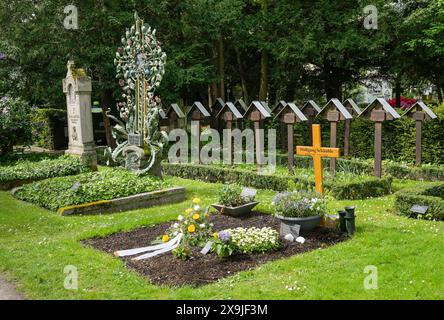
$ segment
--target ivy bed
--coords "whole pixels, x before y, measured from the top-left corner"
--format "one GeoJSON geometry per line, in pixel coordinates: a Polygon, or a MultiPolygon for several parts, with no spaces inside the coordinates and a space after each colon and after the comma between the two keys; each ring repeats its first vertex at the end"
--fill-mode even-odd
{"type": "Polygon", "coordinates": [[[180,187],[172,187],[168,182],[149,176],[139,176],[122,168],[103,168],[97,172],[90,172],[72,176],[52,178],[28,184],[13,191],[13,195],[18,199],[32,203],[44,208],[57,212],[62,215],[81,214],[106,213],[135,209],[168,203],[173,203],[183,201],[185,194],[185,189],[180,187]]]}

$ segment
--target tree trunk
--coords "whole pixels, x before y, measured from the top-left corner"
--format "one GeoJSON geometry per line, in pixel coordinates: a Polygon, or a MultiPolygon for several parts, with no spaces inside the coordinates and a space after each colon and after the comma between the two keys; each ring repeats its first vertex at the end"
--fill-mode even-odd
{"type": "Polygon", "coordinates": [[[260,83],[259,100],[261,101],[265,101],[267,100],[268,82],[268,74],[269,58],[268,54],[264,49],[261,54],[261,74],[260,83]]]}
{"type": "Polygon", "coordinates": [[[106,112],[111,106],[113,102],[112,93],[112,91],[108,89],[101,92],[101,105],[104,124],[105,132],[108,147],[114,148],[116,147],[116,143],[112,136],[112,129],[110,119],[106,116],[106,112]]]}
{"type": "Polygon", "coordinates": [[[243,67],[242,62],[240,51],[236,46],[235,48],[236,58],[238,66],[239,74],[241,81],[242,88],[244,101],[248,106],[250,102],[249,99],[247,84],[243,67]]]}
{"type": "Polygon", "coordinates": [[[218,71],[220,78],[220,82],[219,95],[225,102],[225,68],[224,47],[224,42],[222,36],[219,36],[218,41],[218,71]]]}
{"type": "Polygon", "coordinates": [[[395,83],[396,99],[396,107],[399,108],[401,107],[401,92],[402,88],[401,87],[401,83],[399,79],[400,78],[397,78],[395,83]]]}
{"type": "Polygon", "coordinates": [[[443,95],[441,83],[439,78],[439,74],[437,77],[436,75],[436,79],[435,83],[437,90],[438,100],[440,104],[443,102],[443,95]]]}
{"type": "MultiPolygon", "coordinates": [[[[266,49],[262,49],[261,54],[261,74],[260,81],[259,100],[264,101],[268,100],[267,99],[268,85],[268,75],[269,61],[269,57],[268,53],[266,49]]],[[[265,17],[268,11],[268,1],[270,0],[261,0],[261,9],[262,13],[265,17]]],[[[268,27],[266,23],[266,22],[265,18],[263,24],[263,29],[267,34],[268,27]]]]}

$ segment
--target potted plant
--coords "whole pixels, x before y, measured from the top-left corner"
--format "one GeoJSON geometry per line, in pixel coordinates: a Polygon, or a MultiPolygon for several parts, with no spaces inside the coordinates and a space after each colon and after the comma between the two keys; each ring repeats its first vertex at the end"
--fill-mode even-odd
{"type": "Polygon", "coordinates": [[[326,212],[325,200],[318,194],[311,192],[292,191],[294,192],[286,192],[277,194],[273,199],[273,203],[275,207],[275,215],[281,222],[281,235],[284,236],[291,233],[295,238],[299,236],[299,233],[305,233],[313,230],[320,225],[321,219],[326,212]],[[300,225],[300,231],[295,226],[300,225]]]}
{"type": "Polygon", "coordinates": [[[217,204],[211,205],[222,214],[237,217],[243,216],[251,213],[252,209],[258,205],[258,202],[253,201],[255,197],[254,195],[243,192],[242,187],[238,185],[234,184],[228,184],[224,186],[219,195],[219,200],[217,204]]]}

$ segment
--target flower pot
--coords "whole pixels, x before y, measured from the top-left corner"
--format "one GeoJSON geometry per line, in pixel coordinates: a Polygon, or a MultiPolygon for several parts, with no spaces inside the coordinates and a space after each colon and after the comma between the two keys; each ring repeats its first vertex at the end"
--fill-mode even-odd
{"type": "Polygon", "coordinates": [[[250,214],[253,208],[257,206],[259,202],[253,202],[237,207],[229,207],[218,204],[213,204],[212,207],[213,207],[222,214],[227,215],[234,217],[241,217],[250,214]]]}
{"type": "Polygon", "coordinates": [[[346,228],[349,235],[354,235],[355,231],[355,207],[347,207],[345,208],[346,212],[345,219],[346,224],[346,228]]]}
{"type": "Polygon", "coordinates": [[[321,220],[321,216],[315,216],[299,218],[287,217],[276,215],[276,216],[281,222],[281,235],[284,236],[290,233],[296,238],[301,234],[309,232],[313,230],[320,225],[321,220]],[[298,235],[295,228],[296,224],[300,226],[299,234],[298,235]]]}

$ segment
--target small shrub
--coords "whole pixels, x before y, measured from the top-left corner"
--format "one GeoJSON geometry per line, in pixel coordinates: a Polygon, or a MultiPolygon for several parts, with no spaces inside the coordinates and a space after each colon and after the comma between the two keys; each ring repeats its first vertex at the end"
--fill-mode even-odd
{"type": "Polygon", "coordinates": [[[35,181],[55,177],[73,175],[89,171],[89,167],[84,164],[80,159],[81,158],[66,155],[55,158],[43,158],[43,160],[38,161],[18,159],[19,160],[8,162],[13,165],[7,166],[2,166],[0,172],[0,184],[17,181],[35,181]]]}
{"type": "Polygon", "coordinates": [[[273,199],[273,203],[275,207],[275,212],[276,214],[284,217],[299,218],[323,215],[327,212],[325,200],[315,193],[310,192],[296,191],[286,192],[277,194],[273,199]]]}
{"type": "Polygon", "coordinates": [[[433,220],[444,220],[444,183],[440,183],[431,186],[419,188],[402,190],[396,193],[395,207],[399,214],[402,215],[415,218],[433,220]],[[417,214],[410,211],[413,205],[421,205],[429,207],[427,213],[424,215],[417,214]]]}
{"type": "Polygon", "coordinates": [[[219,195],[219,198],[218,203],[227,207],[238,207],[254,201],[254,197],[248,197],[246,198],[241,196],[242,191],[242,187],[240,185],[236,184],[226,184],[222,189],[219,195]]]}
{"type": "Polygon", "coordinates": [[[5,96],[0,98],[0,155],[4,155],[13,151],[13,146],[18,144],[27,145],[31,144],[31,125],[30,118],[31,108],[26,102],[19,98],[16,98],[5,96]]]}

